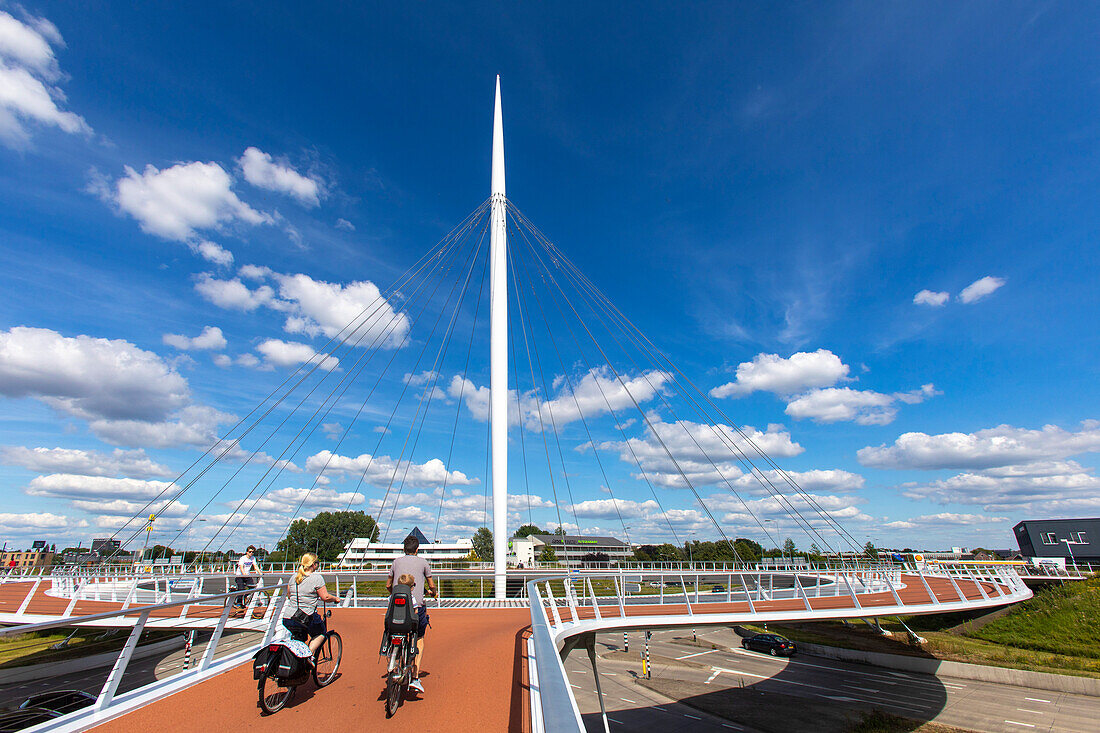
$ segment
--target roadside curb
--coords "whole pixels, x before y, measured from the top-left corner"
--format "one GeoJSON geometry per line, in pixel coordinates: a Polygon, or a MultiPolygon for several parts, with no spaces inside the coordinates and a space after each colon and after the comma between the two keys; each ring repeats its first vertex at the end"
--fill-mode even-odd
{"type": "Polygon", "coordinates": [[[1031,671],[934,659],[929,659],[884,653],[853,650],[796,641],[798,650],[809,655],[904,671],[1018,686],[1027,688],[1093,696],[1100,696],[1100,679],[1031,671]]]}

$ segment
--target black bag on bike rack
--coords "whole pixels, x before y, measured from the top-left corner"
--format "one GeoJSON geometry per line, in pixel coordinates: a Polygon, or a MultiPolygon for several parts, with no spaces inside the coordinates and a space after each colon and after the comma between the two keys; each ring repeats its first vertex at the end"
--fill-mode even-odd
{"type": "Polygon", "coordinates": [[[410,586],[399,584],[394,586],[389,602],[385,618],[385,633],[390,634],[407,634],[418,629],[418,617],[413,602],[412,590],[410,586]]]}

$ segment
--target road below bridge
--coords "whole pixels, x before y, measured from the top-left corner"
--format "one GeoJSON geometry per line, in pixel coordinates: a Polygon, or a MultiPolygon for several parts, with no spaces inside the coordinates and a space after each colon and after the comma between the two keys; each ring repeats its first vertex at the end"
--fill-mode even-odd
{"type": "MultiPolygon", "coordinates": [[[[967,730],[995,733],[1006,731],[1056,731],[1060,733],[1094,733],[1100,716],[1100,698],[967,680],[902,672],[804,655],[783,659],[737,648],[731,651],[711,650],[674,640],[691,634],[689,630],[654,632],[650,645],[650,656],[662,658],[654,664],[651,687],[636,679],[641,670],[642,633],[630,634],[630,656],[622,653],[623,634],[598,635],[599,667],[612,733],[692,730],[727,733],[731,730],[766,733],[803,729],[792,722],[810,717],[815,731],[843,730],[856,711],[877,709],[919,721],[930,721],[967,730]],[[706,711],[726,711],[731,719],[715,716],[706,711]]],[[[570,655],[566,667],[589,732],[603,731],[595,685],[587,655],[581,650],[570,655]]],[[[740,642],[730,630],[711,630],[699,637],[731,648],[740,642]]]]}

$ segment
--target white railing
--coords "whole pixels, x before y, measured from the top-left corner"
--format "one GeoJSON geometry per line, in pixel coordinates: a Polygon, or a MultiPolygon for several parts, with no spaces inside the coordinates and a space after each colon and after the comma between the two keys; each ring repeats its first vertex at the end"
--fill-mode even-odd
{"type": "Polygon", "coordinates": [[[126,607],[110,612],[0,628],[0,638],[52,630],[67,627],[98,624],[125,616],[127,621],[124,625],[133,627],[93,704],[87,707],[36,726],[30,731],[82,731],[223,672],[250,658],[274,637],[279,624],[287,582],[248,590],[205,596],[191,595],[185,599],[136,607],[126,607]],[[188,610],[198,605],[223,607],[204,650],[193,666],[166,678],[121,694],[117,691],[142,634],[167,619],[182,620],[187,618],[188,610]],[[237,621],[230,619],[234,599],[252,593],[245,619],[249,619],[261,591],[276,600],[268,606],[261,620],[237,621]],[[248,629],[259,632],[251,643],[236,643],[230,653],[216,656],[226,630],[232,628],[248,629]]]}
{"type": "MultiPolygon", "coordinates": [[[[584,725],[566,674],[563,659],[573,648],[587,648],[597,686],[597,695],[603,712],[603,699],[596,667],[595,633],[621,630],[727,625],[765,621],[858,618],[945,612],[1003,605],[1030,598],[1032,594],[1014,569],[1002,566],[938,566],[933,569],[832,570],[825,573],[764,571],[728,572],[722,592],[700,593],[698,588],[714,582],[715,573],[680,573],[671,593],[648,597],[626,594],[622,574],[614,574],[614,595],[597,595],[592,583],[600,574],[567,575],[532,580],[527,583],[533,634],[528,644],[532,726],[533,731],[585,731],[584,725]],[[831,596],[848,602],[823,604],[817,609],[812,600],[831,596]],[[802,607],[777,607],[775,600],[801,600],[802,607]],[[870,602],[872,594],[880,601],[888,593],[894,603],[870,602]],[[647,604],[628,615],[628,606],[647,604]],[[740,608],[730,608],[730,602],[742,602],[740,608]],[[908,604],[901,598],[906,590],[908,604]]],[[[660,574],[663,591],[668,573],[660,574]]]]}

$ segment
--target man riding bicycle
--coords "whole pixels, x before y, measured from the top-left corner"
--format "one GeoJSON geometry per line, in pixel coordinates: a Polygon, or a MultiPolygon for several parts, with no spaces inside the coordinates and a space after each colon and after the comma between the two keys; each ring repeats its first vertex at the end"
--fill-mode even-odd
{"type": "Polygon", "coordinates": [[[408,535],[403,544],[405,555],[394,560],[389,572],[386,583],[387,593],[392,592],[395,578],[399,578],[403,575],[410,575],[415,580],[412,589],[413,603],[418,615],[417,650],[412,673],[413,680],[409,686],[420,693],[425,692],[419,678],[420,661],[423,653],[424,639],[429,621],[424,598],[425,590],[433,597],[438,597],[438,593],[432,577],[430,564],[422,558],[418,557],[419,541],[415,535],[408,535]]]}

